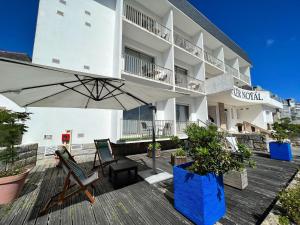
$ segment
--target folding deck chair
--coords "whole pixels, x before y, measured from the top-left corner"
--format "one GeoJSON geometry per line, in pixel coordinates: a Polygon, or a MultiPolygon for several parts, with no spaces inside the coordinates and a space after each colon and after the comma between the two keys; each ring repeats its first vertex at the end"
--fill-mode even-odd
{"type": "MultiPolygon", "coordinates": [[[[76,163],[75,158],[74,160],[74,156],[72,156],[65,146],[61,146],[61,148],[62,149],[58,150],[62,156],[66,159],[72,160],[72,161],[76,163]]],[[[62,163],[60,159],[59,162],[57,166],[57,167],[61,167],[62,165],[62,163]]]]}
{"type": "Polygon", "coordinates": [[[115,162],[116,164],[118,160],[117,158],[116,160],[112,153],[112,149],[111,147],[110,140],[108,139],[100,139],[98,140],[94,140],[95,145],[96,149],[93,166],[93,168],[95,168],[99,166],[101,167],[103,176],[104,176],[104,167],[105,167],[110,164],[115,162]],[[99,160],[99,165],[96,166],[96,165],[97,155],[99,160]]]}
{"type": "Polygon", "coordinates": [[[84,192],[88,199],[93,205],[95,199],[88,189],[88,185],[94,188],[93,184],[99,180],[99,175],[97,171],[90,174],[88,174],[76,163],[72,157],[70,159],[70,154],[66,153],[63,149],[55,152],[59,158],[61,162],[63,171],[67,174],[64,183],[63,190],[52,197],[48,201],[45,206],[41,211],[41,213],[47,212],[49,208],[54,207],[52,206],[63,204],[65,200],[76,194],[80,192],[84,192]],[[68,191],[75,186],[79,187],[68,194],[68,191]]]}

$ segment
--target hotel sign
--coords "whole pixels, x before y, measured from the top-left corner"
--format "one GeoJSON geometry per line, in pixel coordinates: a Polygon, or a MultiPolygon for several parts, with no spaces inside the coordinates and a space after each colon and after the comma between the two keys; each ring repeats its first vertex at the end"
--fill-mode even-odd
{"type": "Polygon", "coordinates": [[[254,91],[245,90],[240,88],[235,87],[232,91],[232,96],[237,98],[239,99],[253,101],[263,101],[263,99],[260,92],[254,91]]]}

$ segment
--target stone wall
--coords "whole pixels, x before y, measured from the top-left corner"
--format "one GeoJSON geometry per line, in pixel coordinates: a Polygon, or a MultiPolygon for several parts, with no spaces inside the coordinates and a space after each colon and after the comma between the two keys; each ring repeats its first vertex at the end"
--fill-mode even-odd
{"type": "MultiPolygon", "coordinates": [[[[31,165],[33,166],[36,164],[37,158],[38,144],[29,144],[27,145],[22,145],[16,146],[17,158],[14,164],[14,166],[23,166],[23,167],[31,165]]],[[[2,171],[6,168],[5,167],[4,163],[0,162],[0,171],[2,171]]],[[[9,164],[8,167],[9,168],[13,165],[9,164]]],[[[4,148],[0,149],[0,150],[1,151],[4,148]]]]}
{"type": "Polygon", "coordinates": [[[253,133],[249,134],[233,134],[237,139],[238,143],[241,143],[246,145],[254,151],[267,152],[268,152],[267,144],[265,135],[256,133],[253,133]]]}

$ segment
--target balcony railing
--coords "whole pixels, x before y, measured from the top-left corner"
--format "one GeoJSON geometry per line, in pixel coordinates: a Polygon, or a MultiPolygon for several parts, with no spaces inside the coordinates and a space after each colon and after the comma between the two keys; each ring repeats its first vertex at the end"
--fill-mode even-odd
{"type": "Polygon", "coordinates": [[[242,73],[240,73],[240,79],[248,84],[250,84],[250,77],[242,73]]]}
{"type": "Polygon", "coordinates": [[[135,24],[160,37],[170,42],[171,30],[158,22],[152,18],[141,12],[130,5],[126,3],[125,2],[124,9],[124,17],[128,20],[135,24]]]}
{"type": "Polygon", "coordinates": [[[217,57],[212,56],[211,54],[204,50],[204,57],[205,61],[221,69],[222,71],[224,67],[224,63],[221,60],[216,58],[217,57]]]}
{"type": "Polygon", "coordinates": [[[124,54],[124,72],[132,74],[138,76],[153,80],[169,84],[172,84],[173,79],[172,78],[172,71],[170,70],[157,65],[149,62],[130,55],[128,54],[124,54]]]}
{"type": "Polygon", "coordinates": [[[176,73],[175,74],[175,85],[179,87],[185,88],[191,90],[200,92],[204,92],[204,82],[195,78],[184,74],[176,73]]]}
{"type": "Polygon", "coordinates": [[[181,48],[198,57],[202,58],[203,52],[203,50],[199,47],[193,44],[187,40],[182,37],[178,34],[174,32],[174,39],[175,45],[181,48]]]}
{"type": "MultiPolygon", "coordinates": [[[[152,136],[152,121],[148,120],[123,120],[122,118],[121,123],[121,140],[131,140],[146,139],[150,139],[152,136]]],[[[174,135],[173,129],[174,127],[174,121],[172,120],[155,120],[155,133],[157,137],[158,138],[162,138],[169,137],[173,135],[174,135]]]]}
{"type": "Polygon", "coordinates": [[[238,70],[226,64],[225,65],[225,69],[226,73],[232,75],[234,77],[239,79],[240,77],[239,78],[239,74],[238,70]]]}

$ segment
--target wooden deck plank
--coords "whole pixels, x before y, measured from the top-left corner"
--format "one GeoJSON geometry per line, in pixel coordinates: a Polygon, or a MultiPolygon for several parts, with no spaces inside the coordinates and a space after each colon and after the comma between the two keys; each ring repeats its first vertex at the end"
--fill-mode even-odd
{"type": "Polygon", "coordinates": [[[27,211],[25,210],[28,208],[28,204],[30,200],[30,197],[32,193],[29,192],[31,187],[31,183],[36,183],[41,178],[38,174],[41,169],[42,171],[42,167],[38,166],[36,166],[30,173],[20,197],[15,201],[10,209],[9,214],[3,215],[3,217],[1,221],[1,223],[6,224],[12,224],[14,220],[15,221],[17,221],[21,225],[27,211]],[[22,215],[22,217],[19,216],[20,212],[22,215]],[[25,196],[24,193],[28,193],[25,196]]]}
{"type": "MultiPolygon", "coordinates": [[[[36,172],[32,171],[29,177],[29,181],[37,184],[38,188],[24,195],[13,204],[10,211],[5,214],[5,207],[0,207],[0,216],[1,214],[0,224],[23,225],[71,225],[75,224],[84,225],[100,225],[118,224],[129,225],[155,224],[159,225],[182,224],[193,224],[173,208],[172,201],[168,201],[166,196],[161,192],[167,190],[173,192],[172,182],[171,180],[154,185],[150,185],[145,182],[141,182],[119,189],[115,190],[109,181],[107,176],[103,177],[97,184],[94,192],[96,199],[95,203],[92,205],[88,202],[83,194],[73,197],[62,205],[52,209],[47,215],[43,216],[38,215],[40,208],[44,206],[46,200],[51,196],[61,190],[63,182],[64,175],[60,168],[52,168],[53,164],[41,164],[35,168],[36,172]],[[27,200],[22,203],[22,198],[27,200]],[[43,171],[38,174],[38,170],[43,171]]],[[[300,160],[296,160],[291,163],[273,160],[265,157],[257,156],[253,156],[257,163],[257,167],[253,169],[249,168],[248,173],[249,185],[244,191],[225,186],[225,190],[227,206],[227,212],[224,218],[220,220],[220,223],[225,225],[242,224],[256,224],[261,218],[270,205],[274,200],[279,190],[285,187],[288,182],[296,171],[300,164],[300,160]]],[[[172,173],[172,167],[169,162],[170,160],[170,152],[162,152],[162,157],[157,159],[157,167],[172,173]]],[[[130,156],[130,158],[138,161],[139,165],[139,170],[144,170],[152,166],[152,159],[147,157],[144,153],[140,155],[130,156]]],[[[80,155],[75,158],[85,169],[89,170],[92,166],[93,154],[85,154],[80,151],[80,155]]],[[[23,191],[29,190],[28,184],[23,191]]],[[[105,170],[107,175],[107,167],[105,170]]]]}

